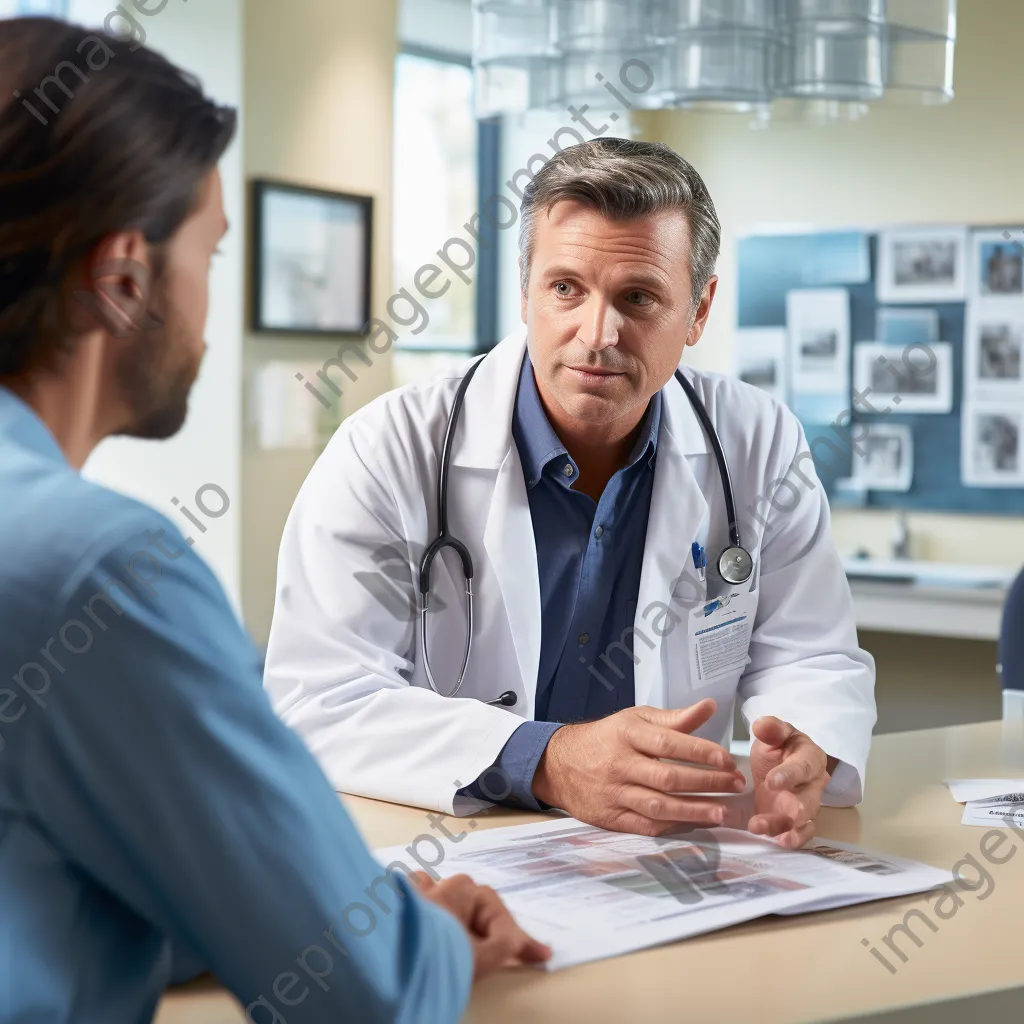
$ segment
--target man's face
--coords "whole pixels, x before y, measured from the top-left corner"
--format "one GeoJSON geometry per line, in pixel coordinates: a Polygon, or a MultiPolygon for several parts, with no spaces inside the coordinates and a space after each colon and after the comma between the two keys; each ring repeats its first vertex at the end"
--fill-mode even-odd
{"type": "Polygon", "coordinates": [[[629,221],[615,221],[573,201],[562,201],[537,218],[529,280],[522,302],[522,317],[528,328],[529,350],[541,396],[555,418],[619,432],[630,430],[640,419],[652,395],[663,387],[678,365],[685,346],[695,344],[702,334],[718,279],[712,278],[695,308],[692,298],[689,226],[682,211],[665,211],[629,221]]]}
{"type": "Polygon", "coordinates": [[[183,426],[187,413],[189,392],[196,379],[206,347],[203,335],[208,307],[208,280],[212,256],[227,228],[219,173],[214,169],[201,186],[197,206],[163,249],[161,264],[148,305],[149,329],[139,330],[117,355],[115,370],[122,395],[131,412],[131,420],[119,433],[147,439],[162,439],[174,435],[183,426]]]}

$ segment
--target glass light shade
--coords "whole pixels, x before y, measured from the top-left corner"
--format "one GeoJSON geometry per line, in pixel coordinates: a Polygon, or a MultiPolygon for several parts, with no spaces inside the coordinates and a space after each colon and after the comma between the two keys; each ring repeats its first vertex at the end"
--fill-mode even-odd
{"type": "Polygon", "coordinates": [[[829,123],[862,117],[877,99],[941,104],[952,99],[957,0],[473,0],[477,116],[586,103],[596,111],[626,111],[626,103],[639,109],[681,108],[754,112],[757,125],[792,122],[829,123]],[[642,86],[635,90],[622,76],[627,73],[642,86]]]}
{"type": "Polygon", "coordinates": [[[898,103],[939,104],[953,100],[953,70],[956,33],[956,0],[890,0],[885,65],[886,99],[898,103]]]}
{"type": "Polygon", "coordinates": [[[476,63],[474,67],[475,112],[478,119],[505,113],[521,113],[531,109],[540,109],[556,105],[561,85],[558,61],[554,58],[534,57],[476,63]]]}
{"type": "Polygon", "coordinates": [[[616,90],[633,107],[640,109],[659,109],[665,106],[664,84],[667,80],[664,51],[656,48],[645,49],[568,53],[556,61],[559,81],[551,106],[566,107],[571,103],[575,105],[586,103],[604,116],[618,115],[615,120],[627,118],[628,113],[621,101],[610,89],[616,90]]]}
{"type": "Polygon", "coordinates": [[[728,104],[734,108],[750,110],[752,105],[770,101],[772,94],[772,69],[776,45],[773,37],[764,31],[747,29],[705,29],[681,32],[674,43],[667,48],[667,98],[679,105],[702,103],[728,104]]]}
{"type": "Polygon", "coordinates": [[[771,30],[775,20],[773,16],[773,4],[764,0],[663,0],[655,8],[662,34],[671,37],[677,33],[695,29],[726,28],[771,30]]]}
{"type": "Polygon", "coordinates": [[[597,52],[612,50],[640,50],[654,42],[656,28],[648,0],[555,0],[554,40],[558,50],[564,53],[597,52]]]}
{"type": "Polygon", "coordinates": [[[555,52],[553,44],[553,11],[548,0],[475,0],[473,7],[474,59],[478,61],[511,60],[551,55],[555,52]]]}
{"type": "Polygon", "coordinates": [[[901,35],[914,34],[956,40],[956,21],[957,5],[956,0],[888,0],[887,9],[887,23],[901,35]]]}
{"type": "Polygon", "coordinates": [[[870,106],[866,103],[831,100],[776,99],[772,103],[758,106],[750,123],[750,127],[760,129],[778,126],[804,127],[808,125],[820,126],[858,120],[869,114],[870,106]]]}
{"type": "MultiPolygon", "coordinates": [[[[806,20],[867,21],[882,24],[886,17],[886,0],[778,0],[779,9],[778,17],[781,22],[806,20]]],[[[770,1],[766,0],[765,6],[770,7],[770,1]]]]}
{"type": "Polygon", "coordinates": [[[955,40],[946,38],[927,38],[915,34],[903,35],[894,30],[890,34],[886,47],[885,72],[886,98],[895,102],[934,105],[950,102],[954,98],[953,81],[953,69],[955,40]]]}
{"type": "Polygon", "coordinates": [[[780,48],[775,90],[778,95],[788,97],[858,102],[880,98],[884,92],[883,26],[869,22],[819,21],[802,20],[788,25],[780,48]]]}

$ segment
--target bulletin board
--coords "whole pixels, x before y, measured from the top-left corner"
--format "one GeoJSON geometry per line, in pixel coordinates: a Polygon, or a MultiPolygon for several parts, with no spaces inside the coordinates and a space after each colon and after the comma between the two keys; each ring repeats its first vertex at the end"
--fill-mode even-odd
{"type": "MultiPolygon", "coordinates": [[[[849,295],[849,359],[846,409],[851,410],[853,424],[878,422],[878,417],[857,409],[853,402],[854,356],[858,343],[876,341],[876,318],[880,306],[934,310],[938,317],[938,340],[951,344],[952,403],[948,413],[901,413],[890,408],[884,423],[907,426],[912,434],[913,476],[908,490],[864,490],[853,496],[838,482],[855,474],[855,456],[848,443],[840,445],[844,459],[834,453],[839,440],[830,420],[806,414],[792,394],[779,395],[801,418],[820,478],[834,504],[936,511],[1024,515],[1024,486],[991,486],[965,485],[961,466],[965,365],[965,340],[972,296],[969,285],[963,298],[952,301],[880,302],[885,286],[879,287],[879,263],[883,237],[881,230],[751,234],[738,241],[738,325],[741,335],[750,328],[782,328],[792,334],[792,325],[787,326],[787,294],[793,290],[844,289],[849,295]],[[818,436],[834,441],[827,460],[818,457],[826,449],[813,443],[818,436]]],[[[965,254],[972,244],[971,229],[967,228],[965,254]]],[[[970,258],[959,272],[970,274],[970,258]]],[[[1024,446],[1016,453],[1024,461],[1024,446]]],[[[1018,227],[1015,238],[1024,239],[1018,227]]],[[[1010,302],[1001,296],[996,303],[1010,302]]],[[[999,466],[1007,464],[1001,454],[999,466]]],[[[1024,416],[1024,401],[1018,406],[1024,416]]]]}

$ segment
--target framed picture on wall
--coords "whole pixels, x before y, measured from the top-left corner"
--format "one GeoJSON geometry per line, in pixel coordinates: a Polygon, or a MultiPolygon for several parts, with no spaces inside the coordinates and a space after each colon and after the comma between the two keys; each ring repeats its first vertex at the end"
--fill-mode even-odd
{"type": "Polygon", "coordinates": [[[789,344],[788,362],[790,386],[793,392],[849,395],[850,332],[849,293],[846,289],[823,289],[797,289],[786,292],[786,326],[789,344]]]}
{"type": "Polygon", "coordinates": [[[283,334],[360,335],[370,317],[373,197],[313,189],[276,181],[258,180],[253,182],[252,330],[283,334]]]}
{"type": "Polygon", "coordinates": [[[854,346],[854,386],[859,392],[871,395],[870,404],[885,415],[895,412],[902,414],[916,413],[949,414],[953,407],[953,365],[952,344],[945,342],[918,343],[903,348],[862,341],[854,346]]]}
{"type": "Polygon", "coordinates": [[[1013,306],[990,303],[972,303],[969,309],[966,328],[964,366],[964,391],[967,396],[981,400],[1006,401],[1024,405],[1024,307],[1024,303],[1013,306]]]}
{"type": "Polygon", "coordinates": [[[913,477],[913,435],[909,425],[868,424],[859,445],[863,455],[855,452],[853,478],[860,487],[866,490],[907,491],[911,488],[913,477]]]}
{"type": "Polygon", "coordinates": [[[1024,453],[1020,450],[1024,431],[1024,412],[1017,405],[966,402],[963,409],[962,422],[962,481],[965,486],[1000,487],[1024,487],[1024,453]]]}
{"type": "Polygon", "coordinates": [[[970,267],[971,295],[975,299],[1011,300],[1024,298],[1024,248],[1021,228],[972,231],[970,267]]]}
{"type": "Polygon", "coordinates": [[[878,301],[885,303],[946,302],[964,301],[966,292],[967,232],[966,227],[935,227],[931,228],[905,228],[883,231],[878,236],[878,267],[876,289],[878,301]]]}

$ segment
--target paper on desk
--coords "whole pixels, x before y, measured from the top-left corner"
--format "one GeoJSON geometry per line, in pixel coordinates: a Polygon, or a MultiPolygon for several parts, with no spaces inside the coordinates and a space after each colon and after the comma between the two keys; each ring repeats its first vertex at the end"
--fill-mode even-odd
{"type": "Polygon", "coordinates": [[[970,801],[994,799],[1024,793],[1024,779],[949,779],[946,783],[954,800],[961,803],[970,801]]]}
{"type": "Polygon", "coordinates": [[[961,823],[967,825],[979,825],[991,828],[1004,827],[1013,827],[1020,828],[1024,823],[1024,809],[1019,801],[1012,802],[993,801],[989,802],[970,802],[965,807],[961,823]]]}
{"type": "MultiPolygon", "coordinates": [[[[566,818],[464,835],[434,870],[444,878],[461,872],[497,890],[524,930],[553,947],[554,955],[546,968],[553,970],[686,938],[773,913],[794,913],[924,891],[955,880],[950,872],[836,842],[816,841],[810,849],[789,852],[771,841],[732,828],[696,829],[669,837],[651,838],[607,831],[566,818]]],[[[410,863],[406,846],[375,851],[381,864],[410,863]]]]}

